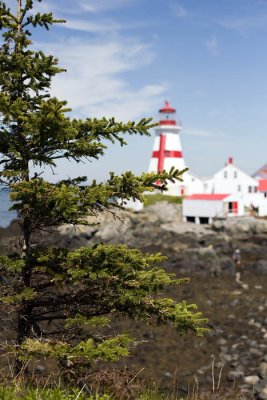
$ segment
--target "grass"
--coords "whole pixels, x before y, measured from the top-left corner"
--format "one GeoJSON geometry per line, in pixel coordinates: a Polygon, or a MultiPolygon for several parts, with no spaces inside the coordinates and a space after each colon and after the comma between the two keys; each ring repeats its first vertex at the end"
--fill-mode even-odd
{"type": "Polygon", "coordinates": [[[3,400],[111,400],[110,396],[106,395],[90,395],[86,394],[80,389],[64,389],[58,388],[50,389],[34,388],[36,389],[28,388],[30,389],[15,387],[0,387],[0,399],[3,400]]]}
{"type": "Polygon", "coordinates": [[[146,195],[145,196],[145,204],[144,202],[145,207],[148,206],[152,205],[158,202],[165,201],[166,201],[169,203],[181,204],[182,202],[182,197],[180,196],[173,196],[162,194],[148,194],[146,195]]]}
{"type": "MultiPolygon", "coordinates": [[[[84,392],[83,388],[65,389],[58,387],[52,389],[48,388],[44,389],[40,388],[25,388],[17,386],[13,386],[11,387],[0,387],[0,400],[119,400],[123,400],[123,398],[114,397],[107,394],[88,394],[84,392]]],[[[150,390],[146,391],[137,397],[134,397],[135,400],[253,400],[253,394],[246,394],[234,389],[226,392],[215,391],[217,392],[194,392],[181,397],[174,394],[167,395],[163,394],[156,390],[150,390]]],[[[124,400],[133,399],[133,397],[128,397],[124,400]]]]}

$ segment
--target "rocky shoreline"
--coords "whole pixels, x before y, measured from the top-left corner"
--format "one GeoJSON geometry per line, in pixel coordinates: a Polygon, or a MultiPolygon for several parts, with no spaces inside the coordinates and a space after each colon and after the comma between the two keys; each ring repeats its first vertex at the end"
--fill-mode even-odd
{"type": "MultiPolygon", "coordinates": [[[[143,328],[137,323],[118,321],[115,329],[134,329],[137,340],[143,343],[134,349],[128,365],[138,370],[144,369],[144,376],[153,377],[170,389],[176,380],[181,391],[188,392],[188,385],[198,385],[210,388],[216,386],[226,387],[235,386],[254,395],[256,399],[267,400],[267,299],[266,295],[267,283],[267,221],[250,217],[214,222],[211,226],[182,223],[181,206],[162,202],[146,208],[138,213],[121,211],[117,220],[109,214],[102,215],[99,225],[88,227],[77,227],[63,226],[58,233],[43,235],[42,239],[55,245],[73,248],[92,245],[99,242],[112,243],[123,243],[147,251],[159,251],[168,257],[164,267],[180,276],[189,276],[192,282],[184,287],[170,289],[169,295],[198,304],[200,310],[209,318],[210,334],[203,338],[194,338],[190,334],[180,338],[166,326],[155,329],[143,328]],[[236,248],[240,249],[242,260],[238,272],[231,256],[236,248]],[[240,273],[240,279],[236,278],[236,272],[240,273]]],[[[0,252],[7,254],[15,240],[18,232],[15,222],[5,229],[0,229],[0,252]]],[[[94,217],[89,220],[94,223],[94,217]]]]}

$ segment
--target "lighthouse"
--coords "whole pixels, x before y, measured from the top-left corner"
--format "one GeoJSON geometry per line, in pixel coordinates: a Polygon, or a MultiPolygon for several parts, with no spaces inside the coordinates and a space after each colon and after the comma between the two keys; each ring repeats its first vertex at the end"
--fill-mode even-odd
{"type": "Polygon", "coordinates": [[[164,107],[159,110],[160,119],[158,125],[155,130],[155,137],[152,155],[150,162],[149,168],[149,172],[160,172],[164,170],[169,171],[173,166],[177,169],[181,170],[185,168],[185,164],[183,156],[180,138],[180,132],[182,128],[181,123],[176,121],[176,111],[166,100],[164,107]]]}

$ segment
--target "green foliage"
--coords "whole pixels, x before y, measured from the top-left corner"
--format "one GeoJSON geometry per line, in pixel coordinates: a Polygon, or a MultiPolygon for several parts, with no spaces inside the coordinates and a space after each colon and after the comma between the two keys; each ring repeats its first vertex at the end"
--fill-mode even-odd
{"type": "Polygon", "coordinates": [[[145,206],[149,206],[162,201],[167,201],[168,203],[181,204],[182,202],[182,197],[178,196],[173,196],[155,193],[153,194],[145,194],[144,199],[144,204],[145,206]]]}
{"type": "Polygon", "coordinates": [[[72,346],[68,343],[29,339],[25,340],[21,347],[21,352],[20,356],[21,360],[27,360],[35,357],[54,358],[67,361],[68,365],[75,364],[76,359],[78,360],[82,358],[90,364],[101,360],[106,361],[117,361],[120,357],[129,355],[128,348],[132,338],[125,334],[105,340],[98,344],[91,338],[85,341],[80,341],[78,345],[72,346]]]}
{"type": "Polygon", "coordinates": [[[117,142],[125,146],[125,134],[149,135],[149,129],[155,125],[145,118],[138,122],[118,122],[111,118],[76,120],[68,116],[69,109],[66,102],[50,96],[49,91],[53,77],[64,70],[58,67],[58,60],[52,56],[32,49],[31,34],[37,26],[49,29],[52,25],[63,21],[54,19],[52,13],[34,14],[34,0],[18,0],[18,13],[14,16],[4,2],[0,0],[0,25],[3,41],[0,51],[0,164],[0,179],[11,191],[12,209],[17,211],[21,232],[15,255],[0,258],[0,273],[9,283],[0,287],[2,307],[16,323],[17,337],[13,351],[16,355],[16,372],[20,372],[24,360],[35,357],[53,357],[57,359],[61,368],[79,365],[80,369],[90,366],[99,360],[112,361],[129,354],[131,338],[128,334],[108,335],[109,320],[120,314],[150,323],[170,323],[180,334],[190,330],[199,336],[205,331],[204,320],[196,310],[196,306],[164,298],[163,293],[168,285],[187,283],[188,279],[177,279],[158,266],[165,259],[159,254],[144,254],[140,251],[122,246],[100,244],[92,248],[82,248],[72,252],[67,249],[49,248],[35,241],[42,231],[54,229],[63,224],[88,224],[88,215],[96,216],[105,211],[115,214],[129,199],[144,201],[146,192],[152,192],[155,188],[165,191],[168,181],[182,180],[183,171],[173,169],[157,173],[143,174],[138,177],[127,171],[119,177],[112,172],[106,182],[88,184],[83,176],[51,184],[32,171],[31,166],[56,168],[57,160],[63,158],[77,162],[87,159],[97,159],[104,154],[107,144],[117,142]]]}
{"type": "Polygon", "coordinates": [[[90,395],[86,394],[84,390],[78,388],[68,389],[63,389],[59,387],[51,389],[49,388],[45,389],[41,388],[34,389],[34,388],[19,388],[14,387],[0,387],[0,399],[3,400],[78,400],[111,400],[110,396],[105,394],[101,395],[96,394],[94,395],[90,395]]]}

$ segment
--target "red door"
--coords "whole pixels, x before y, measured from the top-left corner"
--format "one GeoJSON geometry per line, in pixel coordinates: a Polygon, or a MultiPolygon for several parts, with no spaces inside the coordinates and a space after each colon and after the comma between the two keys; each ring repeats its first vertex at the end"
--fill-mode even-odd
{"type": "Polygon", "coordinates": [[[233,202],[233,206],[232,210],[234,214],[238,214],[238,202],[233,202]]]}

